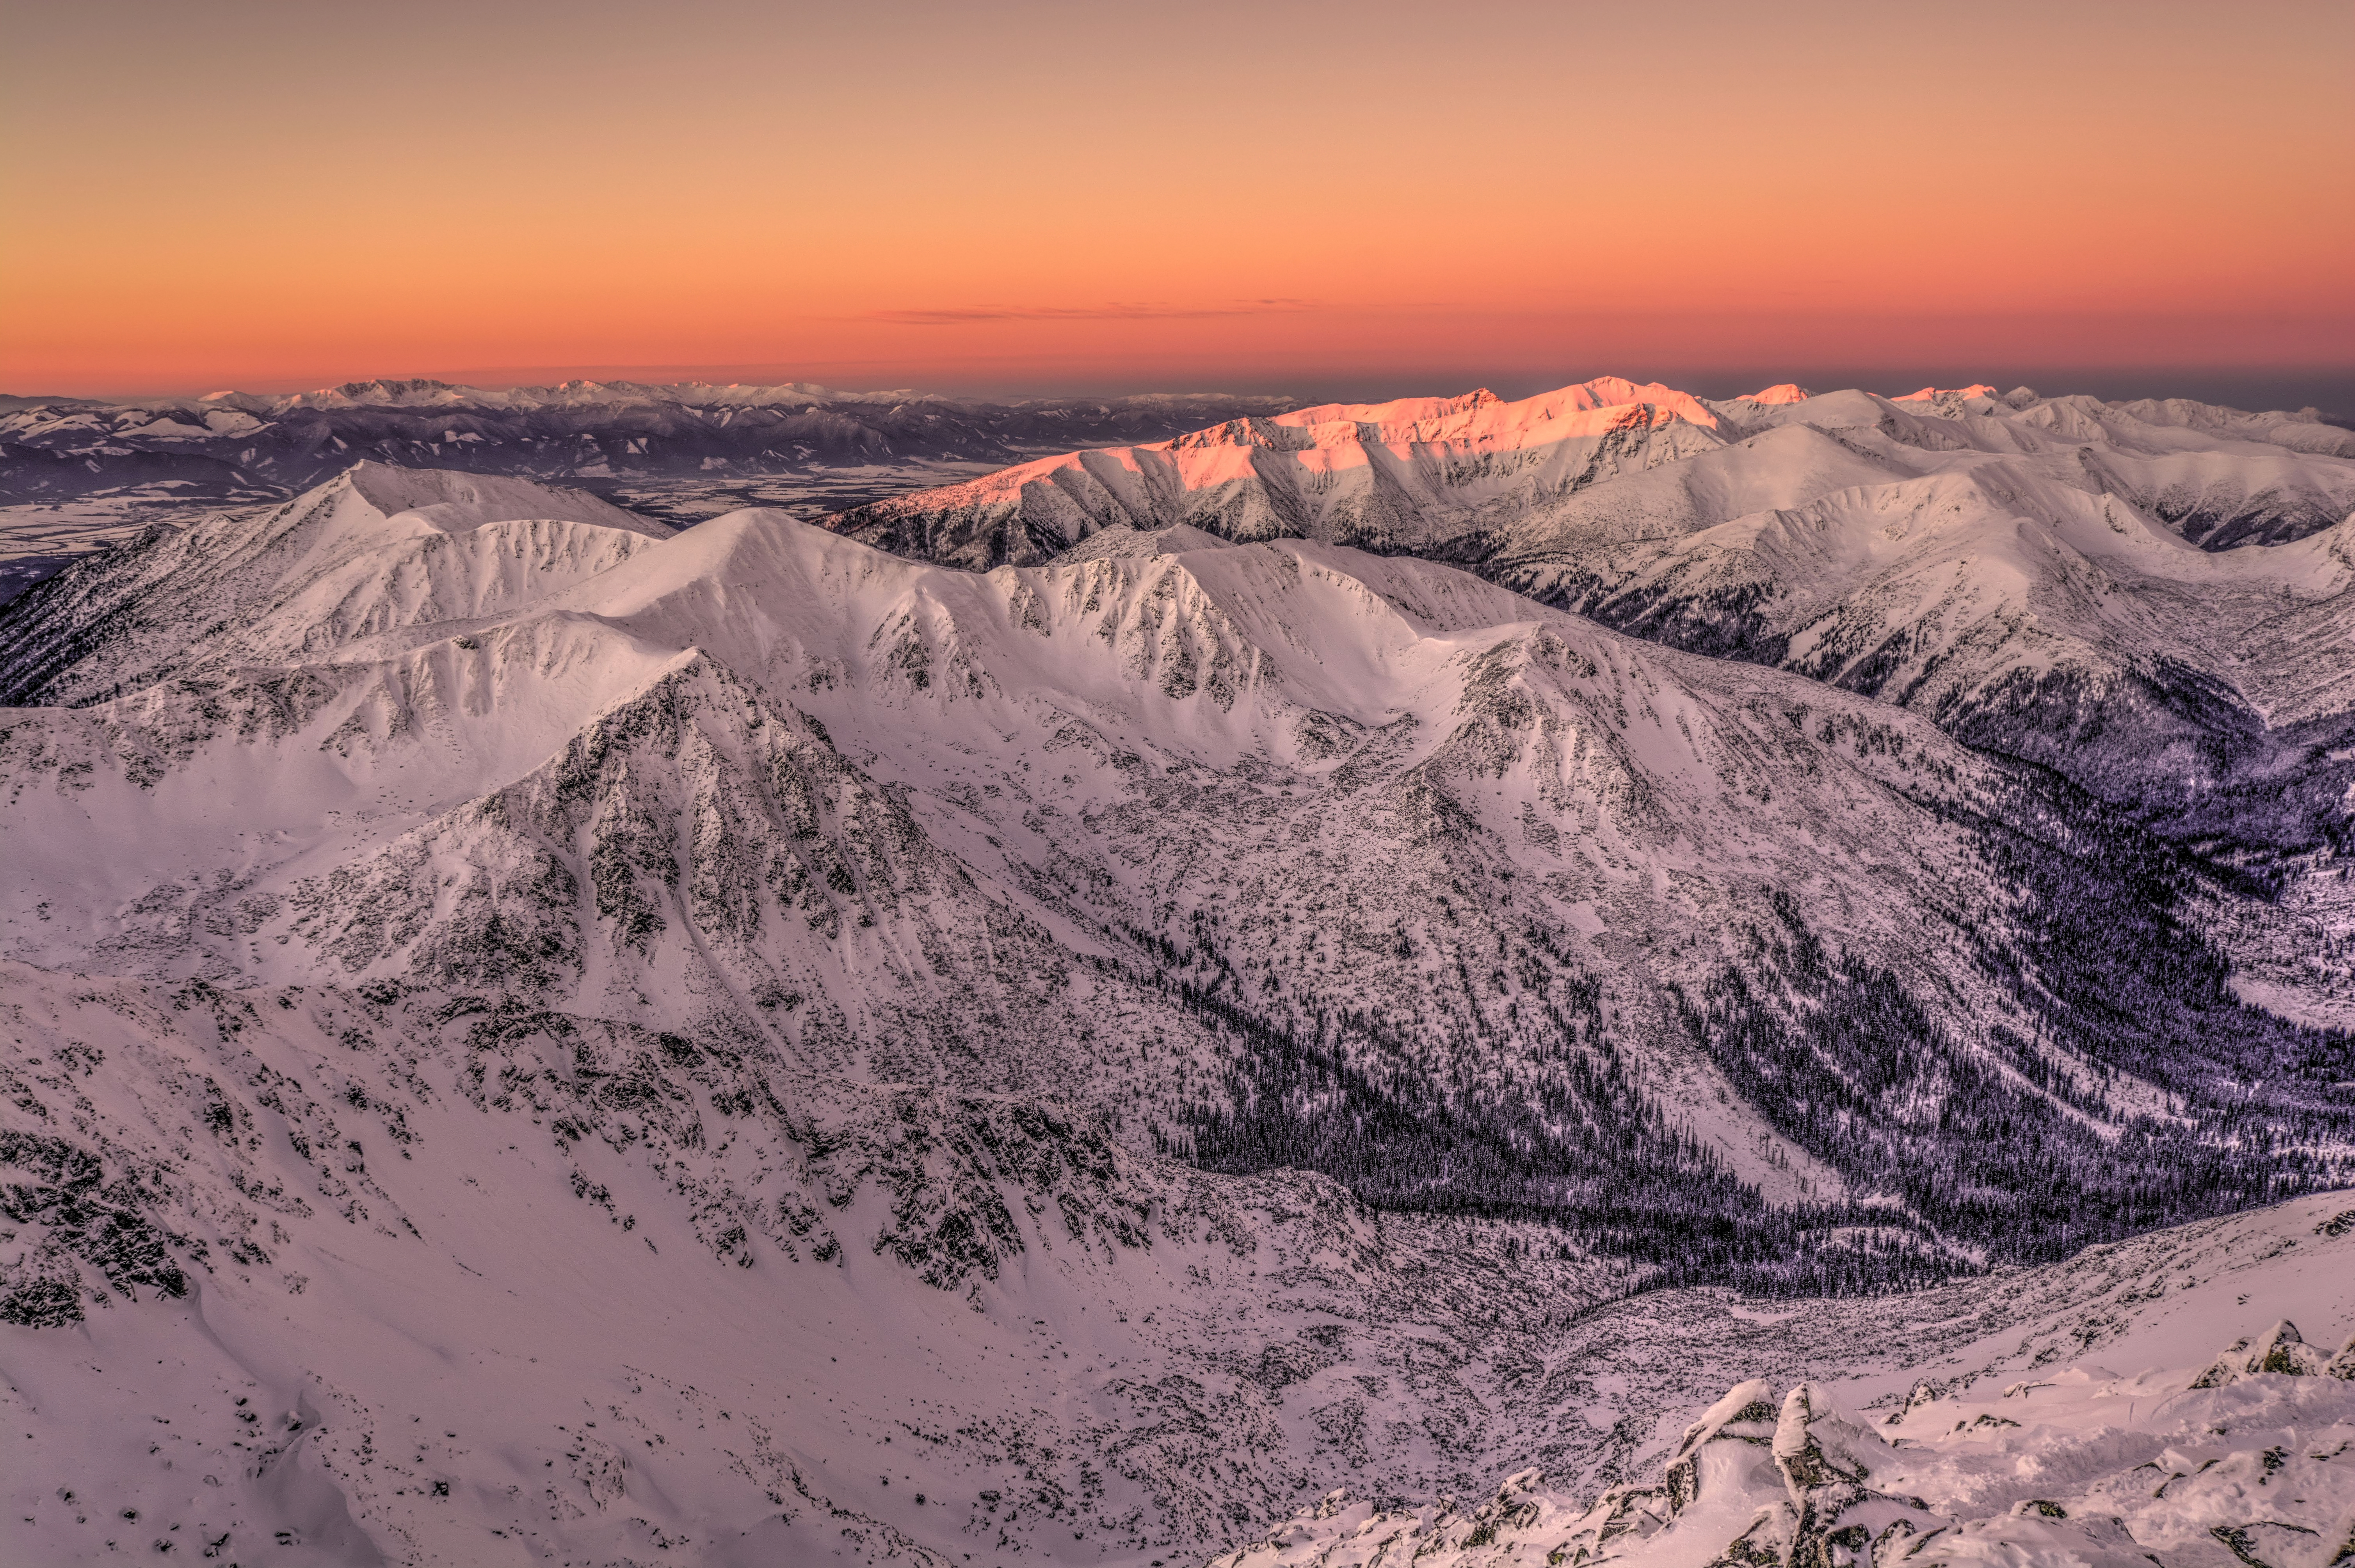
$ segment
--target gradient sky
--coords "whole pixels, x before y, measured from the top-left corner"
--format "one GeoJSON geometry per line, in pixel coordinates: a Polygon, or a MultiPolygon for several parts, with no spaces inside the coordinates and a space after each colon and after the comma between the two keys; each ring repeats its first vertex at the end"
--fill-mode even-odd
{"type": "Polygon", "coordinates": [[[1980,367],[2070,366],[2095,377],[2165,368],[2329,379],[2355,363],[2355,3],[1625,4],[1022,4],[410,0],[403,4],[0,0],[0,391],[99,393],[308,387],[362,376],[425,374],[495,384],[579,373],[997,390],[1498,385],[1734,368],[1981,375],[1980,367]]]}

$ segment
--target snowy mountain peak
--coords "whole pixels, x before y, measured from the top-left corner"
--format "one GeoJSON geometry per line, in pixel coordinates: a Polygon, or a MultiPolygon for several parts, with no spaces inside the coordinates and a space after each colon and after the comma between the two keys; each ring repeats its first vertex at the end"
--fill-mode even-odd
{"type": "Polygon", "coordinates": [[[1941,389],[1934,386],[1926,386],[1913,393],[1895,398],[1894,401],[1934,401],[1948,400],[1959,403],[1977,399],[1994,400],[1997,395],[1995,387],[1984,384],[1974,384],[1958,389],[1941,389]]]}
{"type": "Polygon", "coordinates": [[[1391,425],[1410,424],[1444,418],[1502,401],[1496,394],[1484,388],[1459,396],[1396,400],[1374,404],[1321,404],[1274,416],[1273,423],[1300,426],[1337,423],[1391,425]]]}
{"type": "MultiPolygon", "coordinates": [[[[342,484],[388,520],[405,515],[418,516],[443,532],[459,533],[492,522],[534,518],[571,521],[666,539],[674,528],[613,505],[588,492],[525,479],[424,468],[409,468],[365,459],[354,464],[337,484],[342,484]]],[[[292,504],[298,511],[325,492],[324,487],[292,504]]]]}
{"type": "Polygon", "coordinates": [[[581,491],[524,479],[361,463],[282,506],[222,512],[183,529],[157,528],[116,549],[83,560],[13,604],[0,626],[0,696],[12,702],[80,703],[133,688],[206,661],[231,664],[425,620],[464,619],[601,571],[674,530],[581,491]]]}
{"type": "Polygon", "coordinates": [[[1271,423],[1310,428],[1331,425],[1365,427],[1370,439],[1386,442],[1476,443],[1536,434],[1558,436],[1569,432],[1548,427],[1576,415],[1603,415],[1606,421],[1629,417],[1625,411],[1646,409],[1657,411],[1649,417],[1678,419],[1713,430],[1718,419],[1698,398],[1659,384],[1636,384],[1620,378],[1606,377],[1508,402],[1484,388],[1455,398],[1401,400],[1384,403],[1321,405],[1276,416],[1271,423]]]}
{"type": "Polygon", "coordinates": [[[287,407],[333,402],[366,405],[429,406],[464,402],[475,389],[429,379],[378,379],[349,382],[307,393],[293,394],[284,400],[287,407]]]}
{"type": "Polygon", "coordinates": [[[1605,475],[1656,466],[1723,444],[1718,414],[1687,393],[1606,378],[1508,402],[1484,389],[1455,398],[1319,407],[1209,426],[1166,443],[1072,453],[1027,463],[981,478],[894,498],[842,514],[833,525],[871,544],[970,568],[1041,561],[1119,522],[1147,531],[1179,523],[1241,541],[1291,535],[1391,549],[1434,547],[1475,514],[1511,513],[1540,496],[1582,488],[1605,475]]]}

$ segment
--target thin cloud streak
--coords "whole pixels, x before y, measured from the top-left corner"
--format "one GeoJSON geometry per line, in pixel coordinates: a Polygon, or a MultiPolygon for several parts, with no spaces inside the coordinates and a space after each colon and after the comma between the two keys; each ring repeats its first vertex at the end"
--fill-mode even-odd
{"type": "Polygon", "coordinates": [[[1113,321],[1211,318],[1304,312],[1316,308],[1314,301],[1292,299],[1263,299],[1221,305],[1185,306],[1137,304],[1118,304],[1082,307],[1045,306],[996,306],[873,311],[855,319],[892,325],[948,326],[1007,321],[1113,321]]]}

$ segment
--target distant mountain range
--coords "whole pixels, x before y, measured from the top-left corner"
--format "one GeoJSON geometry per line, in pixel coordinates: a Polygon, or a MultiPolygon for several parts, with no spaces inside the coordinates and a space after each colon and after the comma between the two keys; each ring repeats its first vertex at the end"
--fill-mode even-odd
{"type": "Polygon", "coordinates": [[[1283,412],[1290,400],[1188,394],[992,402],[899,391],[848,393],[805,383],[762,386],[572,381],[555,386],[492,390],[415,379],[366,381],[281,397],[224,392],[200,397],[119,402],[19,397],[0,400],[0,503],[60,499],[158,485],[194,501],[290,496],[361,460],[474,472],[598,481],[634,476],[741,477],[836,466],[933,461],[1010,462],[1049,447],[1151,440],[1227,418],[1283,412]]]}
{"type": "Polygon", "coordinates": [[[2252,414],[2182,401],[2118,404],[1977,387],[1892,399],[1851,390],[1817,398],[1792,385],[1721,401],[1608,377],[1513,402],[1482,390],[1459,397],[1318,406],[1234,419],[1156,443],[1041,458],[982,478],[878,503],[844,520],[846,530],[909,553],[976,569],[1042,560],[1104,527],[1189,525],[1233,540],[1298,536],[1387,553],[1413,553],[1522,574],[1536,587],[1593,553],[1644,539],[1676,539],[1748,516],[1806,505],[1837,494],[2011,463],[2147,509],[2172,532],[2206,549],[2289,540],[2339,523],[2355,505],[2355,434],[2314,414],[2252,414]]]}

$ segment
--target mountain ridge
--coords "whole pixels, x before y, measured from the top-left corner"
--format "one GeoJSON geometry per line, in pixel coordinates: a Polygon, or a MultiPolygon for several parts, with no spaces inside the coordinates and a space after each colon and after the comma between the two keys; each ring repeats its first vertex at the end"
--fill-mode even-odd
{"type": "Polygon", "coordinates": [[[1456,563],[1513,590],[1670,646],[1786,667],[1925,712],[1969,743],[2052,767],[2150,823],[2243,863],[2296,868],[2316,853],[2346,853],[2347,739],[2355,732],[2355,677],[2343,655],[2345,531],[2355,513],[2355,437],[2302,416],[2250,414],[2178,400],[2120,404],[1977,386],[1890,399],[1849,391],[1716,401],[1608,379],[1508,405],[1491,397],[1302,411],[1264,422],[1218,426],[1157,447],[1074,453],[839,512],[827,526],[897,552],[976,569],[1076,550],[1105,527],[1144,534],[1179,526],[1227,539],[1316,538],[1456,563]]]}

